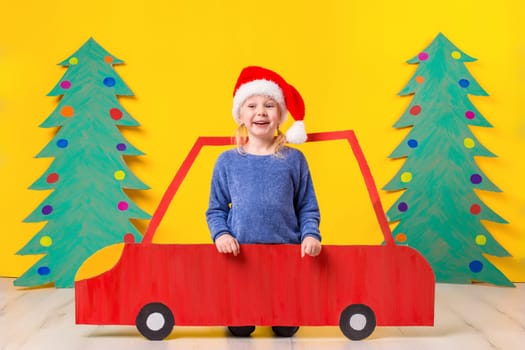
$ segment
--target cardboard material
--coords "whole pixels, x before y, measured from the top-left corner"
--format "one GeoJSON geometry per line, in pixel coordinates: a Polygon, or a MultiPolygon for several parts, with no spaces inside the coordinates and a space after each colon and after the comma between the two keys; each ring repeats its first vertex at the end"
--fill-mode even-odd
{"type": "Polygon", "coordinates": [[[395,124],[395,128],[411,128],[402,142],[391,154],[389,158],[403,158],[404,162],[399,171],[383,189],[404,192],[386,213],[390,222],[399,222],[393,233],[398,243],[414,247],[426,257],[432,266],[438,282],[457,283],[485,282],[505,286],[513,286],[509,279],[486,258],[485,254],[501,257],[510,255],[487,230],[482,221],[490,221],[498,223],[508,223],[481,200],[477,191],[501,191],[476,164],[476,157],[496,157],[475,138],[476,127],[492,127],[471,101],[468,95],[487,96],[485,92],[466,68],[465,63],[476,61],[449,41],[443,34],[439,34],[429,46],[408,62],[418,65],[415,74],[399,95],[414,95],[405,112],[395,124]]]}
{"type": "Polygon", "coordinates": [[[231,138],[219,137],[202,137],[197,140],[164,195],[141,243],[127,242],[119,261],[112,269],[97,276],[77,281],[75,285],[76,307],[76,320],[77,324],[134,325],[148,339],[161,340],[169,335],[174,325],[223,325],[228,326],[261,325],[273,326],[286,325],[339,325],[344,335],[353,340],[363,339],[372,333],[376,325],[387,326],[434,325],[434,276],[431,268],[421,254],[409,247],[397,246],[392,238],[373,179],[354,132],[348,131],[308,134],[308,142],[326,141],[343,139],[349,142],[361,171],[385,241],[384,246],[347,246],[325,245],[319,257],[300,257],[300,245],[244,244],[238,256],[219,254],[213,244],[154,244],[153,239],[156,230],[186,174],[204,146],[220,146],[231,144],[231,138]],[[355,326],[355,317],[365,322],[362,326],[355,326]]]}
{"type": "Polygon", "coordinates": [[[128,189],[144,190],[149,188],[131,172],[123,157],[143,155],[121,135],[118,126],[136,126],[140,125],[123,109],[117,98],[122,95],[132,95],[131,91],[113,68],[113,64],[122,64],[121,60],[110,54],[91,38],[76,52],[59,64],[68,70],[48,95],[61,97],[57,106],[40,126],[44,128],[59,128],[52,139],[36,157],[41,158],[55,158],[48,169],[29,187],[34,190],[54,190],[25,220],[24,222],[47,222],[17,254],[22,255],[44,255],[14,282],[15,286],[32,287],[52,283],[58,288],[73,287],[75,274],[84,261],[101,248],[124,241],[124,235],[133,235],[138,242],[142,236],[131,222],[132,218],[146,219],[150,216],[138,207],[123,190],[128,189]]]}

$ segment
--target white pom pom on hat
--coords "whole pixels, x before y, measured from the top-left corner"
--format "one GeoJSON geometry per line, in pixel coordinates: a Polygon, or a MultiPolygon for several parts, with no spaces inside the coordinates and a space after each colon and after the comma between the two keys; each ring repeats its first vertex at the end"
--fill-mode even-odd
{"type": "Polygon", "coordinates": [[[286,133],[286,138],[288,142],[297,144],[304,143],[307,139],[304,123],[305,108],[303,99],[297,90],[291,85],[286,82],[280,75],[275,72],[265,68],[256,66],[248,66],[243,69],[239,76],[234,89],[232,113],[235,121],[239,125],[239,112],[240,108],[246,99],[255,95],[263,95],[271,97],[280,105],[282,113],[281,124],[286,120],[288,111],[295,121],[286,133]]]}

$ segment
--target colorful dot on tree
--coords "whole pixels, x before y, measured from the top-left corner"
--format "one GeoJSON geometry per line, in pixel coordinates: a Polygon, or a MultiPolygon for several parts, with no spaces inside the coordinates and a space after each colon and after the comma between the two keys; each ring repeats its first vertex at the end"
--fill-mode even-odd
{"type": "Polygon", "coordinates": [[[69,80],[65,80],[60,83],[60,87],[63,89],[67,89],[66,90],[70,88],[71,86],[71,82],[69,80]]]}
{"type": "Polygon", "coordinates": [[[481,272],[483,268],[483,264],[481,261],[477,260],[474,260],[469,263],[469,267],[472,272],[477,273],[481,272]]]}
{"type": "Polygon", "coordinates": [[[472,149],[475,145],[475,143],[473,139],[467,137],[467,138],[464,139],[464,146],[467,148],[472,149]]]}
{"type": "Polygon", "coordinates": [[[469,80],[465,79],[460,79],[458,82],[459,86],[463,88],[467,88],[470,84],[469,80]]]}
{"type": "Polygon", "coordinates": [[[107,63],[111,64],[113,61],[113,57],[108,55],[104,57],[104,62],[107,63]]]}
{"type": "Polygon", "coordinates": [[[424,77],[422,76],[416,76],[415,79],[416,83],[421,84],[425,81],[424,77]]]}
{"type": "Polygon", "coordinates": [[[486,244],[487,240],[486,236],[482,234],[480,234],[476,236],[475,239],[476,244],[482,246],[486,244]]]}
{"type": "Polygon", "coordinates": [[[103,82],[106,87],[111,87],[115,86],[116,82],[116,80],[112,77],[107,77],[105,78],[104,78],[103,82]]]}
{"type": "Polygon", "coordinates": [[[465,113],[465,117],[470,120],[474,119],[475,118],[475,114],[474,112],[469,110],[470,111],[466,111],[465,113]]]}
{"type": "Polygon", "coordinates": [[[405,243],[407,241],[407,237],[406,234],[402,233],[398,233],[395,237],[395,240],[400,243],[405,243]]]}
{"type": "Polygon", "coordinates": [[[408,210],[408,204],[405,202],[400,202],[397,207],[400,212],[404,212],[408,210]]]}
{"type": "Polygon", "coordinates": [[[418,141],[414,139],[409,139],[407,142],[407,143],[410,148],[414,148],[418,147],[418,141]]]}
{"type": "Polygon", "coordinates": [[[68,62],[69,62],[70,65],[74,65],[78,64],[78,58],[76,57],[71,57],[68,62]]]}
{"type": "Polygon", "coordinates": [[[109,112],[110,116],[113,120],[119,120],[121,119],[123,115],[122,111],[118,108],[111,108],[109,112]]]}
{"type": "Polygon", "coordinates": [[[421,110],[421,106],[419,105],[415,105],[410,108],[409,113],[414,116],[418,115],[419,113],[420,115],[421,110]]]}
{"type": "Polygon", "coordinates": [[[471,183],[474,184],[480,184],[482,182],[482,178],[480,174],[472,174],[470,178],[471,183]]]}
{"type": "Polygon", "coordinates": [[[424,52],[422,52],[418,54],[418,59],[421,61],[426,61],[429,57],[428,53],[424,52]]]}
{"type": "Polygon", "coordinates": [[[120,211],[126,211],[129,207],[128,203],[125,201],[120,201],[117,206],[120,211]]]}
{"type": "Polygon", "coordinates": [[[56,183],[59,179],[59,175],[57,173],[53,172],[54,173],[50,173],[46,178],[46,182],[50,184],[52,183],[56,183]]]}
{"type": "Polygon", "coordinates": [[[480,205],[476,204],[472,204],[474,205],[471,205],[470,209],[470,213],[474,215],[478,215],[481,211],[481,209],[480,205]]]}
{"type": "Polygon", "coordinates": [[[46,206],[42,207],[41,211],[43,215],[48,215],[52,213],[53,209],[54,208],[50,205],[44,205],[46,206]]]}
{"type": "Polygon", "coordinates": [[[121,181],[125,179],[126,175],[126,173],[124,171],[120,170],[116,171],[115,170],[114,177],[115,179],[119,181],[121,181]]]}
{"type": "Polygon", "coordinates": [[[461,53],[458,51],[453,51],[451,54],[451,56],[452,58],[457,60],[461,58],[461,53]]]}
{"type": "Polygon", "coordinates": [[[44,276],[49,275],[51,271],[49,267],[45,266],[42,266],[37,269],[37,273],[42,276],[44,276]]]}
{"type": "Polygon", "coordinates": [[[134,235],[133,234],[128,232],[128,233],[125,234],[123,239],[125,243],[134,243],[135,241],[134,235]]]}
{"type": "Polygon", "coordinates": [[[119,151],[125,151],[127,148],[126,144],[122,143],[120,143],[116,145],[116,149],[119,151]]]}
{"type": "Polygon", "coordinates": [[[65,139],[59,139],[56,143],[59,148],[66,148],[68,145],[68,141],[65,139]]]}
{"type": "Polygon", "coordinates": [[[46,235],[46,236],[41,237],[40,241],[39,241],[41,246],[46,247],[48,247],[52,245],[52,239],[51,237],[46,235]]]}
{"type": "Polygon", "coordinates": [[[68,117],[72,117],[74,114],[74,109],[72,106],[66,105],[61,108],[60,113],[62,116],[68,118],[68,117]]]}
{"type": "Polygon", "coordinates": [[[413,177],[411,172],[405,172],[401,174],[401,180],[403,183],[407,183],[411,181],[413,177]]]}

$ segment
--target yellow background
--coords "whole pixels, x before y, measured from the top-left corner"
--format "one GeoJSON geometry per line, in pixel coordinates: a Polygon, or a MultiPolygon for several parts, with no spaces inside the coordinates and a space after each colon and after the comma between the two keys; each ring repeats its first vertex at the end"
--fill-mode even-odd
{"type": "MultiPolygon", "coordinates": [[[[490,96],[472,98],[475,105],[493,125],[493,129],[475,128],[474,132],[481,142],[499,157],[478,159],[479,166],[503,192],[478,194],[492,209],[511,223],[507,225],[487,223],[488,230],[515,257],[491,260],[513,281],[525,280],[525,197],[523,152],[525,148],[525,112],[523,108],[525,85],[525,6],[523,0],[505,1],[446,0],[414,3],[393,1],[353,0],[311,2],[305,1],[174,1],[136,0],[44,1],[9,1],[0,12],[0,200],[2,224],[0,236],[0,276],[18,276],[33,264],[38,257],[14,255],[44,224],[27,224],[21,222],[49,193],[26,189],[47,169],[52,159],[33,158],[50,141],[54,131],[37,127],[57,105],[58,99],[46,95],[66,71],[55,65],[74,52],[90,37],[127,64],[114,67],[135,94],[134,98],[120,98],[124,106],[143,126],[125,132],[125,136],[147,155],[128,162],[134,173],[153,189],[132,195],[140,207],[152,214],[165,189],[198,136],[230,136],[235,127],[231,114],[232,89],[240,69],[247,65],[261,65],[278,71],[302,93],[307,105],[306,125],[309,132],[354,129],[364,150],[379,189],[395,175],[402,162],[386,158],[407,133],[391,128],[412,98],[396,96],[417,68],[404,62],[424,49],[440,31],[461,49],[479,60],[466,66],[490,96]]],[[[321,206],[323,219],[321,227],[326,243],[380,243],[381,237],[363,183],[348,145],[341,141],[301,145],[309,160],[321,206]]],[[[222,148],[205,148],[184,182],[156,236],[155,241],[209,242],[204,216],[211,170],[215,158],[222,148]]],[[[380,192],[385,211],[401,193],[380,192]]],[[[136,222],[143,231],[147,222],[136,222]]]]}

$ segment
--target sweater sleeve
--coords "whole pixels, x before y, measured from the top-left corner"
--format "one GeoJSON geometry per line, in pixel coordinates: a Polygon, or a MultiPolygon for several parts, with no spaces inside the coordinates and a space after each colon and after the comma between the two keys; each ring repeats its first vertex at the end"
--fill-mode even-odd
{"type": "Polygon", "coordinates": [[[230,207],[231,200],[228,188],[228,182],[227,173],[220,156],[215,165],[212,176],[209,203],[206,213],[206,218],[213,242],[220,236],[231,231],[227,223],[230,207]]]}
{"type": "Polygon", "coordinates": [[[301,234],[301,241],[307,236],[312,236],[320,241],[321,241],[321,237],[319,228],[320,222],[320,212],[309,168],[305,157],[301,153],[299,169],[299,185],[297,188],[295,203],[301,234]]]}

